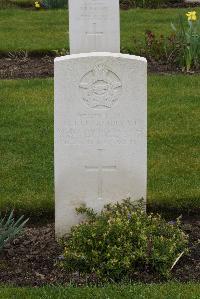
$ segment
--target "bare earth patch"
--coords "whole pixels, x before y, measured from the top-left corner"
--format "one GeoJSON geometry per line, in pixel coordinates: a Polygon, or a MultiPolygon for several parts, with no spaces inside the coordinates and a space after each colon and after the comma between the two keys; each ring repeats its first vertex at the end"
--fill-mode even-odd
{"type": "MultiPolygon", "coordinates": [[[[50,56],[45,56],[41,57],[13,58],[4,57],[0,58],[0,79],[15,79],[20,78],[25,79],[34,78],[41,77],[39,78],[46,77],[53,77],[54,71],[54,57],[50,56]]],[[[181,70],[174,66],[167,64],[159,64],[155,62],[148,62],[148,71],[151,73],[169,74],[170,73],[181,73],[181,70]]]]}
{"type": "Polygon", "coordinates": [[[39,57],[17,58],[8,58],[6,57],[0,58],[0,79],[13,79],[22,78],[24,79],[40,77],[52,77],[54,72],[53,67],[53,65],[54,57],[49,56],[45,56],[43,57],[39,57]]]}

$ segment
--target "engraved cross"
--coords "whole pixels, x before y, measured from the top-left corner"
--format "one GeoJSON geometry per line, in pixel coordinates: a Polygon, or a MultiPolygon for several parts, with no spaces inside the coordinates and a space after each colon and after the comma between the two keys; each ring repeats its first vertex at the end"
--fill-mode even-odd
{"type": "Polygon", "coordinates": [[[103,35],[103,32],[98,32],[96,28],[96,23],[91,24],[93,25],[93,29],[92,32],[86,32],[87,37],[88,36],[91,36],[93,38],[94,42],[94,51],[98,50],[97,49],[97,37],[103,35]]]}
{"type": "Polygon", "coordinates": [[[114,165],[103,165],[102,161],[102,157],[103,149],[98,149],[99,162],[97,166],[85,166],[86,171],[91,172],[97,172],[98,174],[98,199],[101,200],[103,195],[103,173],[106,172],[111,172],[116,171],[117,167],[114,165]]]}

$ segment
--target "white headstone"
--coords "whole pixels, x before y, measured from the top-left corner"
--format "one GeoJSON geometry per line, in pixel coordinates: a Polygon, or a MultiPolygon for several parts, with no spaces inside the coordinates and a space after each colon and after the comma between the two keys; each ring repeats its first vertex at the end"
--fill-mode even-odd
{"type": "Polygon", "coordinates": [[[55,186],[56,208],[56,236],[61,236],[69,231],[72,225],[78,224],[79,219],[74,209],[84,204],[99,211],[106,203],[115,202],[130,197],[134,200],[146,199],[147,171],[147,103],[146,60],[139,57],[121,54],[101,53],[89,53],[55,58],[55,186]]]}
{"type": "Polygon", "coordinates": [[[70,53],[72,54],[92,52],[120,52],[120,41],[119,6],[119,0],[69,0],[69,26],[70,48],[70,53]]]}

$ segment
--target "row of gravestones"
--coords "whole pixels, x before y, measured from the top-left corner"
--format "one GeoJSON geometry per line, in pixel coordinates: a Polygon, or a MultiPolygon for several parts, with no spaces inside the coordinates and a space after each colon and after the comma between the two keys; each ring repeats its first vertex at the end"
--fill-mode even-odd
{"type": "Polygon", "coordinates": [[[78,223],[81,219],[76,215],[75,208],[84,205],[93,208],[98,211],[106,204],[130,197],[134,200],[146,199],[147,171],[147,68],[146,58],[120,54],[120,39],[119,0],[69,0],[70,55],[55,59],[55,192],[56,214],[56,235],[59,237],[68,232],[72,226],[78,223]]]}

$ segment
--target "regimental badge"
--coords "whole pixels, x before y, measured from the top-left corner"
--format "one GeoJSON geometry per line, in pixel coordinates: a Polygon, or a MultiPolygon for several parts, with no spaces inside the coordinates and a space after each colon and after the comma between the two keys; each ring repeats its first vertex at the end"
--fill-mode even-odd
{"type": "Polygon", "coordinates": [[[115,73],[108,69],[105,65],[101,64],[102,65],[96,65],[92,70],[85,74],[82,78],[79,86],[81,90],[82,94],[82,98],[85,104],[89,107],[95,109],[108,109],[112,107],[118,102],[121,92],[122,88],[122,84],[119,78],[115,73]]]}

